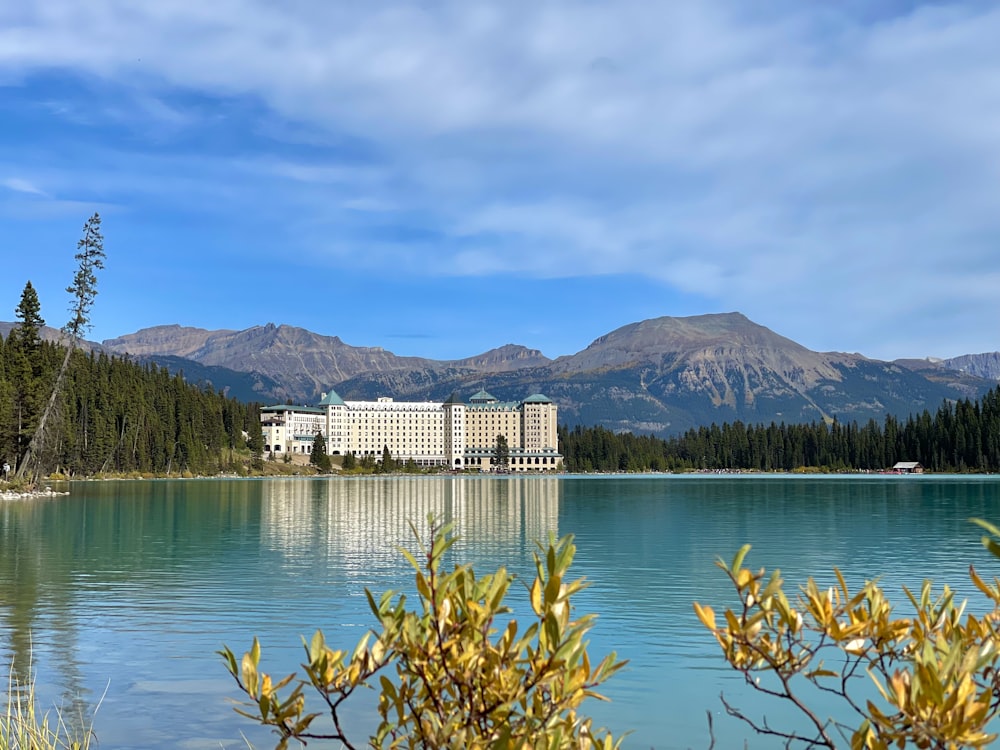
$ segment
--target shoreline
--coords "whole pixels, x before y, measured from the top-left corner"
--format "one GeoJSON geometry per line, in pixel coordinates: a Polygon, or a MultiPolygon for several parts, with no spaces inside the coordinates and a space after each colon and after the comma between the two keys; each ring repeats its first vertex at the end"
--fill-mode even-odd
{"type": "Polygon", "coordinates": [[[13,491],[15,490],[6,490],[0,491],[0,502],[10,500],[33,499],[47,497],[56,497],[67,496],[71,493],[67,491],[56,491],[50,487],[42,489],[13,491]]]}

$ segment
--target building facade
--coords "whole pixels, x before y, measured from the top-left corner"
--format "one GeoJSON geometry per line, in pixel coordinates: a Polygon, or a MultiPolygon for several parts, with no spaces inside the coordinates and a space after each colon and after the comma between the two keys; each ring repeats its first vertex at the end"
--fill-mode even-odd
{"type": "Polygon", "coordinates": [[[478,392],[467,403],[454,396],[444,402],[400,402],[384,396],[374,401],[345,401],[332,391],[324,394],[317,407],[274,406],[262,408],[261,415],[266,454],[310,453],[317,433],[324,435],[329,455],[371,456],[380,461],[386,449],[399,462],[411,461],[420,467],[443,466],[453,470],[476,469],[483,471],[554,471],[561,468],[562,458],[558,451],[557,406],[547,397],[535,394],[520,402],[502,402],[485,391],[478,392]],[[506,444],[507,466],[496,465],[497,445],[501,438],[506,444]]]}

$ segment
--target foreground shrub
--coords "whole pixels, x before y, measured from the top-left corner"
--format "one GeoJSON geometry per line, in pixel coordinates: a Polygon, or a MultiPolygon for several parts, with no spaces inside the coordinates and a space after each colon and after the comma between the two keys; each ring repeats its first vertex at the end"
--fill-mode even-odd
{"type": "MultiPolygon", "coordinates": [[[[881,586],[870,580],[853,594],[837,569],[837,587],[821,588],[811,577],[792,600],[777,570],[766,579],[764,569],[755,572],[742,566],[749,544],[729,563],[718,563],[733,585],[739,603],[719,620],[711,607],[693,604],[699,619],[714,635],[728,664],[755,690],[792,705],[803,719],[806,730],[777,727],[763,718],[752,717],[722,697],[726,713],[746,723],[756,733],[781,741],[786,746],[883,750],[890,748],[981,748],[998,738],[991,724],[1000,708],[1000,578],[987,584],[970,565],[969,578],[986,599],[985,616],[965,614],[966,602],[958,602],[948,585],[937,595],[926,580],[917,594],[903,588],[913,611],[911,617],[898,617],[881,586]],[[819,694],[838,703],[836,718],[825,717],[809,703],[819,694]]],[[[1000,558],[1000,543],[984,536],[986,547],[1000,558]]],[[[977,522],[997,538],[1000,530],[986,523],[977,522]]]]}
{"type": "Polygon", "coordinates": [[[220,652],[237,684],[250,700],[239,713],[270,727],[280,736],[277,748],[286,748],[289,740],[332,739],[354,748],[342,728],[339,706],[359,688],[373,686],[378,675],[380,724],[367,744],[379,748],[617,748],[621,742],[577,712],[586,697],[603,698],[594,690],[624,665],[613,652],[592,668],[584,639],[594,622],[593,614],[574,618],[570,599],[586,584],[565,579],[576,550],[570,537],[554,540],[535,554],[536,576],[528,591],[535,619],[522,634],[512,618],[499,629],[499,620],[511,612],[503,602],[514,578],[503,569],[479,579],[467,564],[442,573],[442,560],[454,541],[449,526],[438,526],[431,520],[430,544],[426,547],[414,528],[423,559],[402,551],[414,570],[418,605],[408,609],[406,597],[389,591],[377,599],[367,590],[369,605],[381,628],[363,638],[351,655],[330,648],[319,630],[306,646],[305,680],[293,674],[277,682],[259,670],[261,649],[257,639],[240,660],[227,648],[220,652]],[[319,714],[306,711],[306,688],[311,688],[333,723],[329,732],[312,727],[319,714]]]}

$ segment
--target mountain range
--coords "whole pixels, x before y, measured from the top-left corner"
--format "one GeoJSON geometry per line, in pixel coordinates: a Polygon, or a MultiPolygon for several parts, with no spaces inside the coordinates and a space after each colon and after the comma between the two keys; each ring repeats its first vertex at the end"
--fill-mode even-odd
{"type": "Polygon", "coordinates": [[[101,349],[183,372],[188,380],[209,384],[243,400],[311,404],[332,387],[345,399],[371,399],[387,395],[402,400],[444,400],[454,392],[467,396],[482,388],[502,399],[517,400],[539,391],[559,403],[562,424],[604,425],[610,429],[667,435],[714,422],[802,422],[834,418],[844,421],[882,420],[887,413],[901,416],[938,407],[944,400],[979,396],[1000,380],[1000,353],[968,355],[949,360],[914,359],[885,362],[854,354],[812,351],[734,312],[686,317],[663,317],[630,324],[605,334],[576,354],[550,359],[537,350],[510,344],[465,359],[445,360],[398,356],[380,347],[358,347],[296,327],[269,324],[238,331],[201,329],[171,325],[149,328],[100,343],[101,349]]]}

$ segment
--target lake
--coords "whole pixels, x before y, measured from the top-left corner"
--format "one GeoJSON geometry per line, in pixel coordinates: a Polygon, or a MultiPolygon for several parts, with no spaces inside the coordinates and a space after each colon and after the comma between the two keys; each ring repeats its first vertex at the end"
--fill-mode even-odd
{"type": "MultiPolygon", "coordinates": [[[[832,566],[840,566],[852,586],[878,575],[901,605],[900,587],[931,577],[972,595],[966,572],[970,561],[989,577],[1000,573],[1000,563],[984,552],[972,516],[1000,521],[1000,479],[986,477],[696,476],[427,477],[73,482],[68,497],[0,502],[0,667],[33,660],[42,699],[72,714],[92,712],[101,748],[245,748],[244,736],[258,748],[274,747],[270,734],[232,712],[236,689],[215,652],[225,644],[240,654],[259,635],[265,669],[281,675],[295,668],[301,657],[301,638],[322,627],[331,645],[351,649],[373,622],[363,591],[411,590],[411,578],[398,546],[414,547],[409,521],[422,525],[429,513],[454,522],[460,538],[453,557],[485,573],[501,565],[530,579],[535,542],[551,535],[574,534],[578,550],[573,570],[592,584],[575,602],[579,610],[599,613],[589,649],[595,659],[614,649],[631,664],[604,687],[610,703],[593,703],[586,712],[618,734],[631,730],[626,748],[707,748],[706,710],[714,712],[717,747],[774,747],[720,713],[719,694],[778,719],[781,711],[759,701],[723,663],[714,641],[693,616],[692,600],[719,605],[732,600],[715,560],[751,543],[750,566],[780,567],[789,584],[811,575],[832,582],[832,566]]],[[[370,727],[374,698],[366,695],[348,720],[358,734],[370,727]]],[[[523,590],[515,583],[511,602],[522,616],[528,610],[523,590]]]]}

